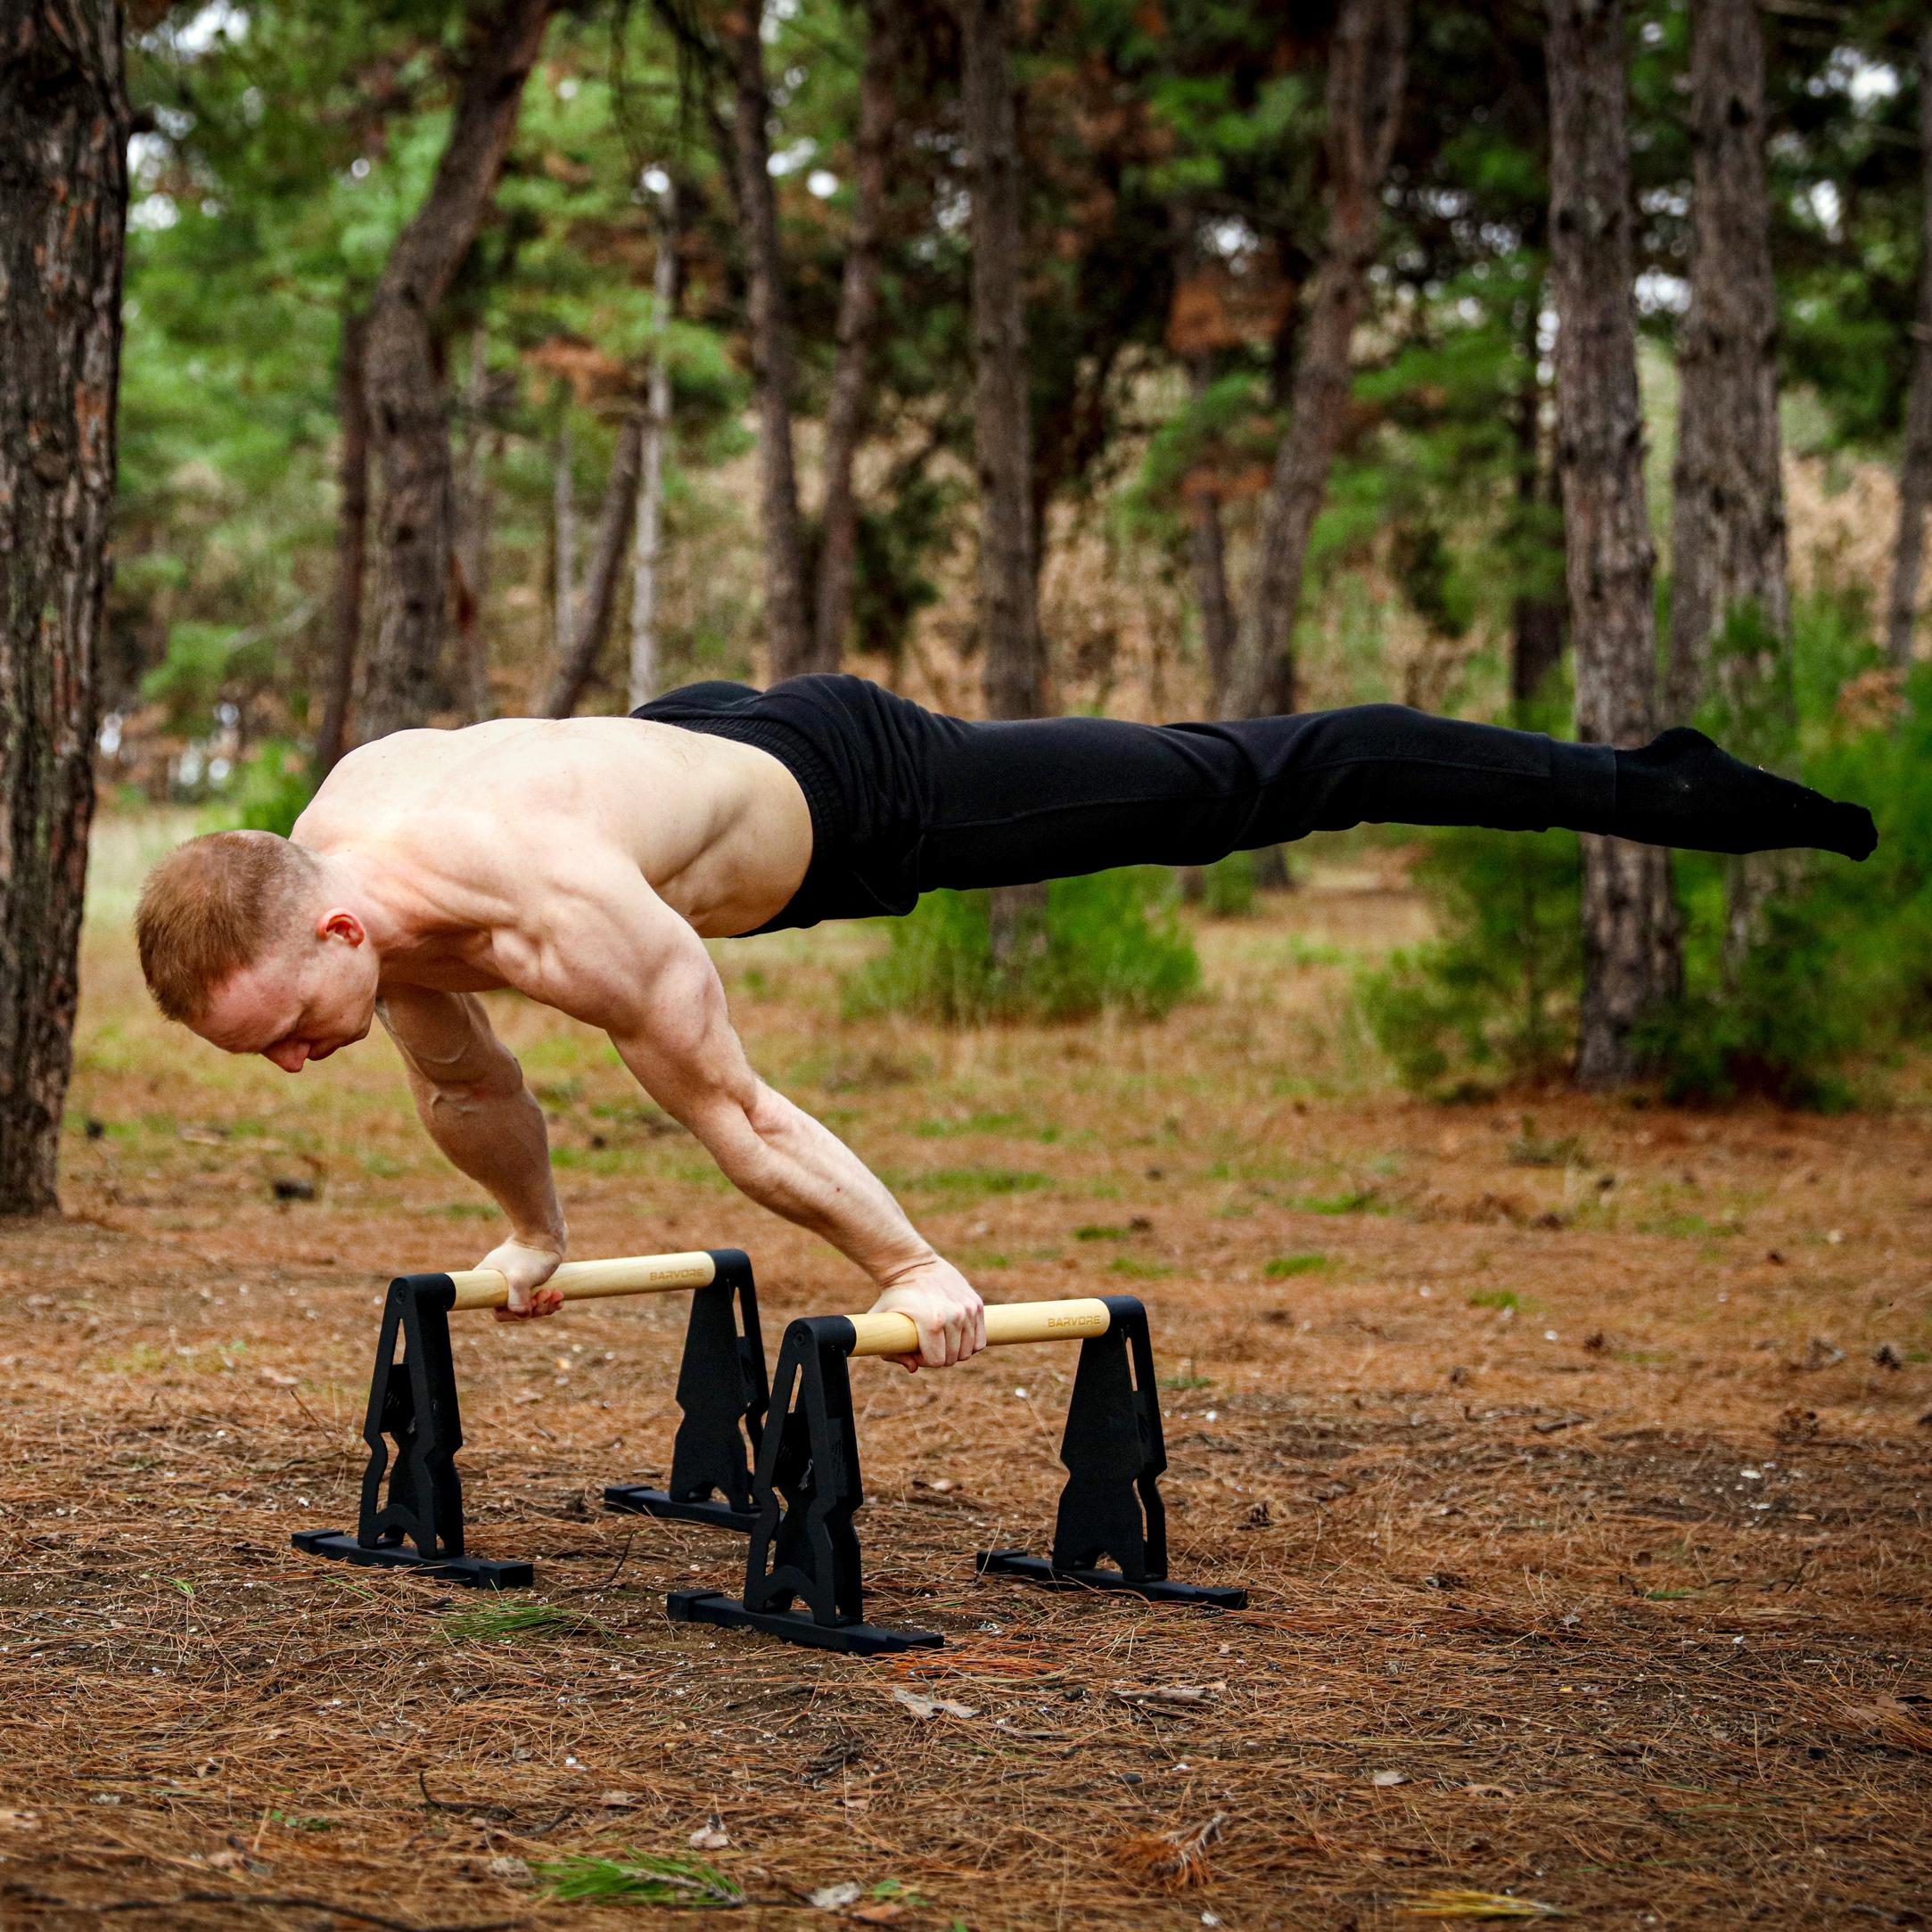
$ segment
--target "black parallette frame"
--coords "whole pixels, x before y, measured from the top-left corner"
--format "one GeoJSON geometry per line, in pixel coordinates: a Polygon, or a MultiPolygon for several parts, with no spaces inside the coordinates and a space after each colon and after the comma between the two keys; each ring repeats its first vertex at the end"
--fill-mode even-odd
{"type": "MultiPolygon", "coordinates": [[[[481,1558],[466,1553],[461,1479],[454,1461],[463,1438],[448,1325],[456,1291],[447,1273],[397,1278],[388,1291],[363,1434],[369,1447],[356,1534],[333,1530],[300,1530],[291,1539],[298,1550],[360,1566],[408,1568],[445,1582],[497,1590],[530,1587],[534,1576],[529,1560],[481,1558]]],[[[749,1520],[749,1454],[755,1453],[763,1423],[766,1391],[753,1280],[747,1256],[732,1249],[710,1251],[716,1269],[714,1281],[695,1292],[678,1392],[686,1411],[674,1446],[671,1481],[658,1507],[629,1498],[649,1499],[654,1492],[624,1487],[617,1507],[743,1528],[749,1520]],[[723,1491],[723,1503],[707,1500],[714,1489],[723,1491]]]]}
{"type": "MultiPolygon", "coordinates": [[[[758,1511],[741,1599],[705,1591],[675,1591],[666,1604],[671,1621],[757,1629],[795,1643],[860,1655],[938,1646],[939,1633],[865,1622],[859,1547],[851,1517],[864,1500],[848,1371],[856,1330],[845,1317],[794,1320],[785,1333],[774,1380],[775,1421],[769,1421],[758,1462],[754,1497],[758,1511]]],[[[1149,1599],[1242,1607],[1246,1591],[1187,1585],[1167,1578],[1164,1514],[1156,1481],[1166,1465],[1145,1309],[1136,1297],[1107,1297],[1109,1331],[1082,1343],[1061,1457],[1070,1474],[1061,1497],[1053,1558],[1048,1562],[1012,1550],[980,1553],[979,1572],[1067,1587],[1129,1592],[1149,1599]],[[1098,1567],[1101,1556],[1113,1556],[1119,1570],[1098,1567]]]]}

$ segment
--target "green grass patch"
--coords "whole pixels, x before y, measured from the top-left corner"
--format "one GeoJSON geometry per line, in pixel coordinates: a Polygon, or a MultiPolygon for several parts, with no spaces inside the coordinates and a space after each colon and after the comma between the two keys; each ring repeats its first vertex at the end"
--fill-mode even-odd
{"type": "Polygon", "coordinates": [[[1510,1311],[1514,1312],[1522,1312],[1525,1305],[1516,1291],[1508,1289],[1484,1289],[1472,1290],[1467,1297],[1467,1304],[1473,1307],[1510,1311]]]}
{"type": "Polygon", "coordinates": [[[1327,1256],[1318,1251],[1271,1257],[1264,1265],[1264,1278],[1270,1279],[1281,1279],[1326,1271],[1331,1265],[1327,1256]]]}
{"type": "Polygon", "coordinates": [[[1741,1231],[1737,1226],[1722,1222],[1712,1222],[1703,1216],[1690,1213],[1669,1213],[1640,1221],[1636,1226],[1639,1232],[1677,1238],[1730,1239],[1741,1231]]]}
{"type": "Polygon", "coordinates": [[[923,1139],[950,1138],[974,1134],[1011,1134],[1024,1130],[1026,1124],[1024,1114],[1011,1112],[979,1112],[961,1118],[930,1118],[917,1122],[913,1129],[914,1135],[923,1139]]]}
{"type": "Polygon", "coordinates": [[[1128,1255],[1113,1258],[1108,1266],[1108,1271],[1114,1274],[1146,1279],[1161,1278],[1173,1275],[1177,1270],[1173,1264],[1128,1255]]]}
{"type": "Polygon", "coordinates": [[[736,1908],[745,1903],[742,1887],[715,1868],[698,1860],[626,1851],[616,1858],[579,1856],[531,1864],[532,1876],[558,1901],[608,1900],[686,1908],[736,1908]]]}
{"type": "Polygon", "coordinates": [[[902,1176],[897,1184],[922,1188],[956,1198],[979,1198],[1032,1192],[1050,1186],[1051,1177],[1042,1172],[999,1167],[959,1167],[917,1172],[902,1176]]]}
{"type": "Polygon", "coordinates": [[[1085,1224],[1073,1230],[1076,1240],[1089,1242],[1125,1240],[1132,1237],[1135,1231],[1127,1226],[1116,1224],[1085,1224]]]}
{"type": "Polygon", "coordinates": [[[1365,1213],[1387,1213],[1387,1204],[1381,1201],[1378,1190],[1369,1188],[1321,1196],[1290,1196],[1284,1204],[1295,1211],[1335,1216],[1365,1213]]]}
{"type": "Polygon", "coordinates": [[[451,1641],[505,1642],[534,1633],[564,1634],[588,1630],[602,1635],[615,1635],[609,1626],[588,1615],[550,1603],[488,1605],[446,1617],[437,1625],[441,1634],[451,1641]]]}
{"type": "Polygon", "coordinates": [[[635,1171],[639,1163],[638,1150],[622,1147],[581,1147],[567,1145],[553,1145],[550,1155],[553,1166],[559,1169],[607,1176],[635,1171]]]}

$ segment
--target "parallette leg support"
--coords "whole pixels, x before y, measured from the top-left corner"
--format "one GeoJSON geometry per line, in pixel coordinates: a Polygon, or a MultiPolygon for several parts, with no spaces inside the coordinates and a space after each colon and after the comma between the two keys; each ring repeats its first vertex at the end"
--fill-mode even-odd
{"type": "MultiPolygon", "coordinates": [[[[363,1566],[407,1568],[444,1582],[487,1589],[525,1588],[534,1581],[529,1560],[480,1558],[466,1552],[462,1483],[455,1459],[463,1437],[448,1323],[453,1308],[493,1306],[445,1273],[392,1279],[386,1300],[363,1434],[368,1447],[356,1533],[330,1529],[297,1531],[291,1541],[302,1551],[363,1566]]],[[[586,1272],[624,1270],[617,1284],[566,1289],[570,1296],[695,1288],[678,1390],[686,1417],[677,1436],[670,1488],[658,1503],[629,1501],[629,1489],[606,1492],[612,1506],[748,1529],[752,1522],[750,1458],[760,1443],[767,1392],[753,1283],[748,1257],[734,1249],[582,1266],[586,1272]]]]}
{"type": "Polygon", "coordinates": [[[845,1317],[796,1320],[785,1329],[772,1386],[773,1403],[760,1446],[754,1487],[757,1518],[749,1541],[744,1595],[736,1599],[711,1591],[672,1592],[666,1606],[671,1621],[757,1630],[800,1645],[859,1655],[938,1647],[942,1640],[937,1632],[876,1625],[864,1621],[859,1546],[851,1518],[864,1499],[848,1370],[856,1331],[845,1317]]]}
{"type": "Polygon", "coordinates": [[[1156,1602],[1199,1604],[1226,1608],[1246,1607],[1247,1592],[1240,1588],[1194,1585],[1172,1580],[1167,1574],[1165,1516],[1157,1480],[1167,1466],[1146,1310],[1135,1296],[1105,1297],[1112,1318],[1106,1332],[1083,1340],[1060,1452],[1069,1476],[1060,1498],[1052,1558],[1046,1560],[1016,1550],[982,1550],[976,1558],[977,1572],[1055,1587],[1122,1592],[1156,1602]],[[1101,1565],[1110,1556],[1118,1568],[1101,1565]]]}
{"type": "Polygon", "coordinates": [[[613,1511],[693,1522],[746,1533],[757,1522],[752,1485],[769,1397],[754,1282],[749,1259],[740,1251],[712,1251],[719,1269],[715,1281],[693,1295],[677,1392],[683,1417],[674,1441],[670,1475],[665,1489],[633,1484],[612,1484],[604,1489],[604,1505],[613,1511]]]}

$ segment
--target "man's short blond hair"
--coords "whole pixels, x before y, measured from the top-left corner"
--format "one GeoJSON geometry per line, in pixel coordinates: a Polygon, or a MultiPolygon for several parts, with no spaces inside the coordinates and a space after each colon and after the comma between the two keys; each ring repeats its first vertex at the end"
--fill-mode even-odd
{"type": "Polygon", "coordinates": [[[291,914],[312,888],[318,867],[312,852],[269,832],[234,831],[201,835],[174,850],[153,870],[144,885],[136,917],[138,951],[148,988],[164,1015],[188,1024],[199,1017],[217,988],[231,974],[254,963],[272,944],[290,934],[291,914]]]}

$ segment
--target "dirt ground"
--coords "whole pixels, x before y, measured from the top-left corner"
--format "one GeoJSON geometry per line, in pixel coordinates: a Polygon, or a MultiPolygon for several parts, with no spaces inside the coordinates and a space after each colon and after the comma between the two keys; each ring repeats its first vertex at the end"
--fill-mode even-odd
{"type": "MultiPolygon", "coordinates": [[[[944,1376],[857,1363],[870,1614],[945,1632],[943,1651],[867,1664],[664,1621],[668,1588],[736,1583],[742,1547],[725,1533],[601,1514],[601,1485],[665,1472],[684,1296],[580,1305],[529,1329],[457,1317],[473,1548],[538,1559],[537,1591],[508,1600],[300,1558],[292,1530],[353,1525],[363,1405],[382,1283],[395,1272],[471,1265],[492,1239],[489,1213],[420,1134],[393,1054],[378,1040],[294,1081],[169,1032],[145,1009],[125,936],[129,892],[160,828],[110,822],[101,843],[65,1180],[66,1218],[1,1233],[0,1924],[462,1928],[634,1925],[652,1905],[554,1897],[543,1867],[646,1854],[716,1868],[760,1926],[847,1920],[913,1927],[1400,1927],[1498,1893],[1611,1927],[1924,1925],[1932,1856],[1928,1452],[1932,1450],[1932,1115],[1923,1067],[1895,1070],[1890,1108],[1834,1120],[1753,1109],[1715,1116],[1551,1095],[1443,1109],[1394,1091],[1348,1015],[1351,973],[1422,926],[1391,852],[1332,856],[1287,903],[1200,930],[1207,995],[1160,1024],[968,1031],[839,1017],[838,976],[880,941],[859,929],[719,947],[736,1014],[760,1070],[851,1139],[993,1300],[1130,1291],[1147,1300],[1163,1383],[1174,1574],[1248,1586],[1246,1612],[1196,1612],[973,1580],[976,1547],[1049,1542],[1071,1348],[1008,1350],[944,1376]]],[[[786,1316],[863,1306],[864,1285],[837,1256],[736,1197],[593,1035],[508,1002],[497,1014],[545,1102],[579,1256],[738,1244],[755,1260],[770,1349],[786,1316]]]]}

